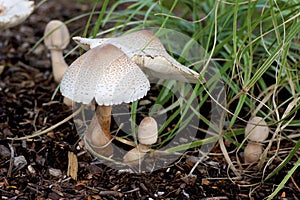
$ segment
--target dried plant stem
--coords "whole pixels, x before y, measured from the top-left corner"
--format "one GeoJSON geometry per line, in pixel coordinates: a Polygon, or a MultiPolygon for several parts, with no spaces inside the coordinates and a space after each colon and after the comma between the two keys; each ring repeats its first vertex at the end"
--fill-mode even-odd
{"type": "Polygon", "coordinates": [[[81,106],[81,107],[69,116],[63,120],[52,126],[44,130],[40,130],[36,132],[35,132],[31,135],[26,136],[18,138],[17,137],[13,138],[8,138],[6,139],[13,140],[25,140],[35,137],[40,136],[58,127],[64,123],[68,121],[81,112],[84,106],[81,106]]]}

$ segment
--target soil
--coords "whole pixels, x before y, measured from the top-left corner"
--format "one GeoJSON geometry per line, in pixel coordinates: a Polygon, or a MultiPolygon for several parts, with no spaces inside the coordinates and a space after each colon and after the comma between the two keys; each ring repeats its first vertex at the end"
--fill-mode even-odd
{"type": "MultiPolygon", "coordinates": [[[[32,50],[33,46],[42,38],[45,26],[51,19],[57,19],[65,21],[92,10],[92,4],[86,3],[79,3],[69,0],[52,0],[46,2],[41,6],[21,25],[2,31],[0,35],[0,175],[0,199],[251,199],[262,199],[270,195],[295,163],[294,159],[275,176],[261,184],[262,176],[273,171],[280,160],[275,161],[263,171],[256,171],[254,167],[243,171],[241,179],[235,179],[217,144],[205,160],[197,165],[191,176],[188,174],[196,164],[196,161],[183,156],[169,166],[152,172],[138,173],[131,173],[111,168],[103,164],[88,153],[82,146],[73,121],[69,121],[49,132],[33,139],[17,141],[7,139],[29,135],[38,130],[47,128],[59,122],[72,114],[72,110],[63,104],[63,98],[59,92],[55,93],[58,85],[53,79],[49,52],[42,43],[32,50]],[[78,167],[77,180],[68,176],[68,155],[72,152],[78,160],[78,167]]],[[[276,199],[300,199],[300,174],[297,170],[276,197],[276,199]]],[[[69,31],[75,34],[82,33],[88,17],[83,18],[68,24],[69,31]]],[[[234,145],[228,144],[228,150],[232,159],[236,163],[236,156],[234,152],[234,145]]],[[[79,56],[79,52],[75,51],[66,58],[69,64],[79,56]]],[[[71,42],[64,53],[69,51],[74,47],[75,43],[71,42]]],[[[198,150],[194,148],[191,152],[198,150]]],[[[281,155],[286,156],[288,152],[281,155]]]]}

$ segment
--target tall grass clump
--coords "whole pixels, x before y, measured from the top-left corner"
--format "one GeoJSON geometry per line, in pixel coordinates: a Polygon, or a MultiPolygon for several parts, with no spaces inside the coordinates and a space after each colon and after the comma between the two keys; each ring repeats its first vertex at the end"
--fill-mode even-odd
{"type": "MultiPolygon", "coordinates": [[[[293,166],[285,178],[270,197],[274,197],[299,166],[300,161],[297,157],[300,141],[299,136],[300,116],[298,111],[300,107],[300,67],[300,20],[299,16],[300,4],[296,1],[229,1],[191,0],[160,1],[148,0],[142,1],[136,0],[94,1],[95,7],[91,12],[82,16],[87,18],[87,25],[81,32],[82,36],[93,37],[107,37],[116,35],[129,31],[155,27],[156,32],[166,29],[175,31],[185,35],[190,38],[180,52],[176,52],[173,56],[183,63],[205,74],[205,67],[213,65],[214,69],[218,71],[217,75],[210,76],[206,84],[196,84],[191,87],[186,87],[173,81],[165,81],[163,87],[159,88],[155,104],[163,105],[164,110],[155,110],[154,114],[168,112],[168,119],[161,126],[160,132],[161,144],[168,144],[183,128],[194,129],[199,134],[206,134],[210,136],[190,141],[163,150],[170,153],[201,149],[202,145],[214,144],[218,141],[224,156],[237,179],[256,169],[261,179],[253,185],[258,185],[270,179],[289,163],[293,166]],[[241,156],[245,145],[244,130],[247,121],[253,116],[259,116],[265,119],[271,131],[270,137],[264,144],[264,151],[259,162],[252,166],[244,165],[241,156]],[[224,86],[226,95],[225,100],[218,104],[218,108],[223,110],[219,114],[224,123],[220,127],[215,123],[211,123],[211,113],[202,113],[208,102],[219,102],[216,96],[212,95],[214,89],[220,86],[216,82],[220,82],[224,86]],[[202,46],[201,58],[192,57],[193,63],[187,62],[183,56],[193,45],[193,41],[202,46]],[[190,122],[196,118],[206,128],[196,127],[191,127],[190,122]],[[189,98],[178,99],[173,96],[176,92],[189,98]],[[223,141],[230,142],[231,148],[235,151],[230,151],[223,141]],[[190,103],[197,98],[197,106],[190,103]],[[268,169],[274,165],[278,167],[272,170],[268,169]],[[169,92],[171,87],[173,92],[169,92]]],[[[136,103],[131,112],[139,112],[136,103]]]]}

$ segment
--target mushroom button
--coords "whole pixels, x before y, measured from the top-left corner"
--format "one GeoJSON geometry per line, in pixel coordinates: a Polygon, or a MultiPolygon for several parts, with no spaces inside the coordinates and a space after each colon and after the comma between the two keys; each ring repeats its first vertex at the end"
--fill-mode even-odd
{"type": "Polygon", "coordinates": [[[68,67],[68,66],[65,61],[63,55],[63,51],[67,46],[69,43],[70,39],[70,35],[68,29],[64,23],[58,20],[51,20],[46,26],[44,33],[44,42],[46,46],[50,51],[51,53],[51,57],[52,67],[54,79],[56,82],[60,83],[63,76],[68,67]]]}
{"type": "Polygon", "coordinates": [[[248,164],[253,163],[258,161],[262,153],[263,149],[262,144],[257,142],[249,142],[245,148],[244,153],[244,159],[246,164],[248,164]]]}
{"type": "Polygon", "coordinates": [[[245,136],[248,137],[249,140],[256,142],[262,142],[267,138],[269,133],[269,129],[266,122],[265,122],[263,118],[259,117],[256,116],[250,120],[249,121],[246,126],[245,131],[245,136]]]}
{"type": "Polygon", "coordinates": [[[73,101],[85,104],[89,104],[94,98],[98,105],[95,116],[93,118],[91,124],[98,124],[101,131],[93,131],[93,127],[87,129],[85,136],[87,142],[94,146],[100,147],[107,144],[107,141],[111,140],[110,130],[111,114],[111,106],[119,104],[132,102],[145,96],[150,87],[150,83],[145,75],[137,65],[133,62],[118,48],[110,44],[105,44],[92,49],[88,51],[74,61],[67,70],[64,75],[61,84],[60,90],[63,96],[67,97],[73,101]]]}
{"type": "Polygon", "coordinates": [[[263,150],[263,147],[262,142],[266,140],[268,136],[269,132],[269,128],[263,118],[256,116],[251,119],[248,122],[245,129],[245,137],[247,137],[248,141],[248,143],[245,148],[244,153],[244,159],[246,164],[253,163],[259,160],[263,150]]]}
{"type": "Polygon", "coordinates": [[[138,128],[138,142],[139,142],[138,146],[129,151],[124,155],[123,159],[125,163],[132,167],[136,166],[137,165],[141,165],[141,163],[143,159],[146,154],[150,149],[150,145],[155,144],[158,138],[158,128],[157,123],[155,119],[151,117],[145,117],[141,122],[138,128]]]}

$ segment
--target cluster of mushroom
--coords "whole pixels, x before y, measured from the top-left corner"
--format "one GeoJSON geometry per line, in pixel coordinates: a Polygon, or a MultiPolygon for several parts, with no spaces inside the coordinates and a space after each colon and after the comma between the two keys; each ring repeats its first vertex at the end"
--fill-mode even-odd
{"type": "MultiPolygon", "coordinates": [[[[140,30],[126,35],[115,38],[93,39],[75,37],[73,39],[88,51],[75,60],[67,69],[63,76],[60,87],[62,95],[78,103],[88,104],[95,100],[98,105],[94,116],[84,135],[84,139],[93,150],[100,155],[109,156],[113,155],[113,150],[111,142],[113,138],[110,133],[111,113],[113,105],[117,105],[123,103],[129,103],[137,100],[145,96],[150,88],[150,83],[146,75],[151,75],[160,78],[176,80],[195,83],[199,81],[199,74],[191,69],[182,65],[169,55],[160,41],[153,32],[146,30],[140,30]]],[[[139,145],[139,151],[145,148],[139,145]]],[[[129,157],[128,154],[125,158],[129,157]]]]}
{"type": "Polygon", "coordinates": [[[139,142],[138,146],[127,152],[123,157],[124,163],[132,167],[139,165],[140,166],[142,161],[145,156],[150,150],[150,145],[151,145],[155,144],[158,138],[158,128],[157,123],[155,119],[151,117],[145,117],[141,122],[138,128],[137,137],[138,142],[139,142]]]}
{"type": "Polygon", "coordinates": [[[248,142],[247,146],[245,147],[244,154],[244,160],[246,164],[250,164],[258,161],[263,151],[263,147],[262,142],[266,140],[269,134],[269,128],[263,118],[259,117],[255,116],[257,117],[254,117],[250,120],[248,122],[245,129],[245,137],[247,138],[248,142]]]}

